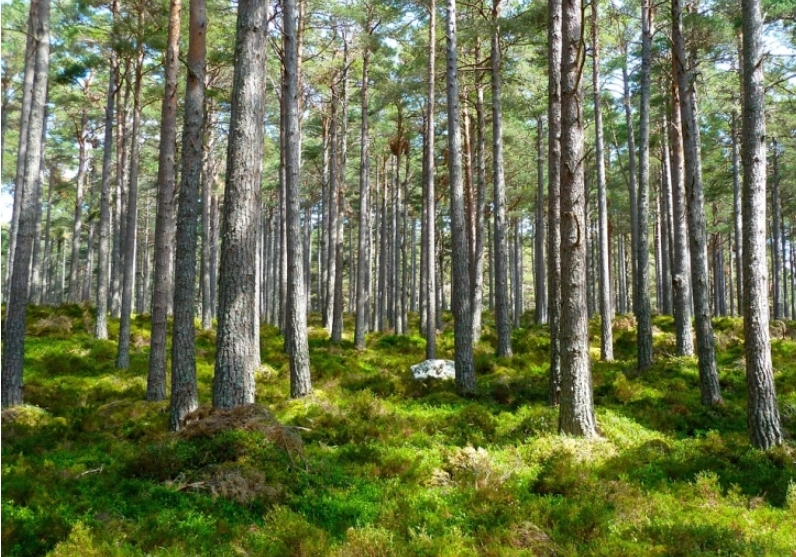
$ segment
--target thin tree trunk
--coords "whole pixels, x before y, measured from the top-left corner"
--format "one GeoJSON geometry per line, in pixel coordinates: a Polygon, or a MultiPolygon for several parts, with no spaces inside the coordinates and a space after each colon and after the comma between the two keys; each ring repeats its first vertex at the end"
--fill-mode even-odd
{"type": "Polygon", "coordinates": [[[777,139],[773,137],[771,146],[772,158],[772,175],[771,179],[772,185],[771,209],[772,217],[771,229],[772,239],[772,259],[773,319],[778,320],[783,319],[784,313],[783,288],[782,272],[784,267],[783,260],[784,248],[780,253],[781,225],[780,176],[779,167],[779,147],[777,139]]]}
{"type": "Polygon", "coordinates": [[[672,113],[670,130],[671,144],[672,210],[674,235],[673,256],[673,310],[675,323],[676,353],[681,356],[693,355],[694,349],[691,328],[691,276],[690,253],[688,238],[687,212],[683,162],[683,144],[680,105],[680,94],[677,85],[673,81],[672,94],[672,113]]]}
{"type": "Polygon", "coordinates": [[[543,123],[540,116],[537,121],[537,189],[535,213],[534,259],[534,275],[535,323],[540,324],[548,323],[547,293],[545,271],[545,241],[544,204],[544,165],[543,142],[543,123]]]}
{"type": "Polygon", "coordinates": [[[68,300],[72,303],[77,303],[80,298],[80,284],[79,280],[81,233],[82,232],[83,216],[82,212],[86,182],[90,160],[89,152],[90,146],[88,134],[88,112],[84,109],[81,116],[81,124],[76,136],[79,147],[78,164],[78,172],[76,178],[76,190],[72,233],[68,300]]]}
{"type": "Polygon", "coordinates": [[[673,255],[672,204],[672,184],[668,135],[668,121],[665,109],[662,114],[661,140],[662,144],[661,158],[662,170],[661,184],[662,234],[663,280],[663,294],[664,298],[663,313],[667,315],[673,315],[673,275],[672,271],[673,255]]]}
{"type": "Polygon", "coordinates": [[[23,404],[23,369],[26,315],[29,291],[30,266],[37,214],[35,188],[39,178],[44,147],[42,138],[45,121],[46,100],[48,84],[50,25],[50,0],[42,0],[31,5],[29,28],[32,32],[35,55],[25,63],[34,65],[29,117],[26,131],[27,139],[20,148],[24,147],[24,152],[18,152],[19,156],[24,158],[24,170],[21,181],[17,182],[19,189],[19,220],[13,266],[10,277],[9,294],[3,331],[2,376],[2,408],[23,404]]]}
{"type": "Polygon", "coordinates": [[[548,166],[548,283],[548,312],[550,327],[550,368],[549,401],[552,407],[560,404],[561,388],[561,260],[561,123],[561,109],[562,13],[562,0],[549,0],[548,5],[548,166]]]}
{"type": "Polygon", "coordinates": [[[595,118],[595,151],[598,188],[597,197],[599,225],[599,247],[598,251],[599,265],[599,291],[601,323],[601,361],[613,361],[613,343],[612,328],[614,313],[611,301],[611,293],[607,203],[603,129],[601,103],[600,72],[600,51],[598,27],[598,8],[596,2],[592,2],[591,10],[592,16],[592,52],[593,70],[592,75],[593,99],[595,118]]]}
{"type": "MultiPolygon", "coordinates": [[[[172,286],[172,246],[174,242],[175,225],[173,216],[176,174],[175,162],[177,111],[177,82],[180,29],[181,0],[171,0],[170,5],[167,47],[165,55],[165,92],[162,104],[161,119],[161,131],[158,166],[154,267],[154,284],[151,315],[151,333],[149,367],[146,398],[150,401],[157,401],[166,399],[166,353],[167,317],[172,286]]],[[[192,149],[193,145],[188,145],[183,137],[184,151],[192,149]]]]}
{"type": "Polygon", "coordinates": [[[303,294],[303,285],[299,224],[300,197],[299,190],[300,182],[299,91],[298,87],[300,64],[298,43],[299,15],[296,8],[296,0],[286,0],[283,4],[284,10],[283,38],[285,71],[285,128],[286,194],[287,301],[286,315],[288,334],[288,352],[290,360],[291,398],[303,397],[311,392],[306,313],[306,300],[303,294]]]}
{"type": "Polygon", "coordinates": [[[632,310],[634,314],[638,314],[638,260],[637,262],[639,229],[638,216],[636,155],[635,134],[635,128],[632,115],[632,103],[630,93],[630,83],[627,66],[628,60],[628,45],[624,41],[623,46],[625,59],[622,68],[624,93],[623,100],[627,132],[628,156],[628,182],[630,213],[631,244],[630,271],[631,271],[630,282],[632,289],[632,310]]]}
{"type": "MultiPolygon", "coordinates": [[[[20,110],[19,133],[15,178],[14,183],[14,199],[12,209],[12,216],[9,233],[9,247],[6,260],[6,272],[3,293],[3,299],[8,301],[10,294],[10,285],[13,272],[17,242],[19,237],[19,223],[22,209],[25,172],[27,157],[28,128],[34,95],[36,57],[39,43],[36,39],[36,20],[41,0],[31,0],[30,5],[26,41],[25,62],[22,87],[22,97],[20,110]]],[[[6,129],[3,125],[3,136],[6,129]]],[[[7,110],[3,110],[4,117],[7,110]]]]}
{"type": "MultiPolygon", "coordinates": [[[[262,124],[265,116],[265,63],[267,3],[254,0],[241,0],[238,9],[233,87],[223,215],[221,235],[222,240],[218,308],[218,327],[213,388],[213,407],[229,408],[254,402],[254,373],[258,351],[254,344],[259,326],[253,310],[256,303],[256,255],[260,216],[257,191],[261,186],[264,131],[262,124]]],[[[301,242],[297,225],[294,239],[301,242]]]]}
{"type": "Polygon", "coordinates": [[[212,290],[211,281],[211,252],[213,240],[211,232],[212,186],[215,180],[215,165],[210,147],[215,113],[214,103],[206,101],[205,112],[205,138],[203,144],[205,151],[204,167],[202,172],[201,215],[202,246],[201,251],[201,288],[202,298],[201,305],[202,309],[201,322],[202,329],[208,330],[212,328],[213,309],[215,305],[215,301],[211,294],[212,290]]]}
{"type": "Polygon", "coordinates": [[[708,276],[707,251],[707,242],[700,151],[700,141],[693,70],[686,68],[685,40],[683,34],[681,6],[679,0],[672,0],[672,33],[674,53],[675,69],[680,96],[685,164],[685,178],[688,212],[692,283],[701,392],[703,405],[710,406],[722,403],[715,356],[715,343],[711,319],[708,276]]]}
{"type": "Polygon", "coordinates": [[[496,298],[495,323],[497,334],[496,356],[509,358],[512,354],[511,339],[511,329],[508,294],[507,275],[507,260],[506,201],[503,152],[502,121],[502,85],[500,72],[501,66],[500,31],[498,20],[500,13],[500,2],[495,0],[492,14],[493,22],[490,60],[491,64],[492,90],[493,160],[494,215],[495,275],[496,298]]]}
{"type": "Polygon", "coordinates": [[[585,58],[581,44],[582,36],[582,0],[563,0],[562,25],[561,143],[562,147],[561,160],[561,353],[562,377],[559,422],[559,430],[563,434],[592,438],[597,436],[593,404],[590,368],[586,298],[585,240],[586,194],[584,184],[582,71],[585,58]]]}
{"type": "Polygon", "coordinates": [[[762,26],[760,0],[742,0],[743,41],[743,193],[744,323],[748,402],[747,422],[752,445],[765,450],[783,442],[783,435],[777,403],[769,339],[768,290],[766,271],[766,131],[765,125],[762,26]]]}
{"type": "Polygon", "coordinates": [[[454,327],[454,350],[456,383],[458,391],[463,395],[469,394],[475,391],[475,378],[473,361],[472,324],[469,251],[467,243],[462,172],[462,157],[459,86],[456,38],[456,0],[447,0],[446,21],[446,74],[450,198],[451,206],[450,213],[452,241],[452,303],[455,322],[454,327]]]}
{"type": "Polygon", "coordinates": [[[347,150],[348,107],[348,71],[349,67],[348,48],[348,37],[344,36],[343,68],[341,77],[342,88],[339,147],[339,185],[336,202],[337,216],[337,228],[335,237],[334,254],[336,271],[333,294],[333,302],[331,328],[331,341],[338,344],[342,341],[343,325],[343,294],[344,264],[344,235],[345,185],[347,150]]]}
{"type": "MultiPolygon", "coordinates": [[[[130,364],[130,345],[132,309],[135,277],[137,238],[137,218],[138,184],[141,140],[139,135],[142,109],[142,89],[144,54],[143,42],[139,38],[137,48],[133,97],[133,120],[131,133],[132,143],[129,174],[128,197],[125,216],[126,220],[124,236],[120,325],[116,369],[128,369],[130,364]]],[[[143,25],[143,16],[139,11],[138,20],[139,30],[143,25]]]]}
{"type": "Polygon", "coordinates": [[[197,228],[203,158],[204,114],[206,42],[206,11],[205,0],[190,0],[190,17],[186,91],[182,143],[181,179],[179,191],[175,253],[174,302],[174,319],[172,345],[172,372],[169,427],[172,432],[180,429],[187,414],[195,410],[198,405],[198,396],[195,354],[195,307],[197,228]]]}
{"type": "Polygon", "coordinates": [[[642,32],[641,95],[640,117],[638,203],[637,235],[638,241],[635,256],[637,268],[636,283],[636,305],[638,356],[638,370],[643,371],[652,365],[653,357],[649,265],[649,205],[650,191],[649,176],[650,170],[649,157],[650,129],[649,131],[650,105],[651,47],[653,30],[653,7],[652,0],[642,0],[642,32]]]}
{"type": "MultiPolygon", "coordinates": [[[[473,339],[475,344],[480,341],[482,330],[483,296],[484,284],[484,220],[486,188],[485,151],[485,139],[486,129],[484,103],[484,87],[483,80],[484,72],[479,70],[476,74],[476,113],[474,186],[475,190],[473,255],[471,283],[472,293],[473,325],[473,339]]],[[[480,48],[476,49],[476,59],[480,59],[480,48]]]]}
{"type": "Polygon", "coordinates": [[[424,274],[421,288],[424,293],[425,305],[424,309],[425,317],[426,359],[436,359],[437,310],[436,295],[436,241],[435,173],[435,93],[436,81],[435,68],[436,46],[436,0],[430,0],[429,11],[429,64],[427,78],[426,123],[425,135],[427,147],[424,159],[424,172],[425,180],[423,184],[424,224],[423,225],[424,274]]]}

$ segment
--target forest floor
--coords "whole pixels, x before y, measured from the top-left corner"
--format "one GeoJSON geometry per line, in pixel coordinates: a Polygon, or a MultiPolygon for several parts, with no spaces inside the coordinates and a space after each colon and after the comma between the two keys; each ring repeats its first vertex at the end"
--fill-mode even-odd
{"type": "MultiPolygon", "coordinates": [[[[30,307],[25,372],[26,406],[2,412],[2,552],[4,556],[347,556],[583,556],[796,555],[796,322],[776,323],[772,345],[780,409],[789,441],[766,453],[751,448],[746,436],[746,394],[740,319],[715,319],[723,407],[701,407],[695,358],[674,358],[673,321],[666,317],[655,317],[655,366],[635,378],[635,332],[631,318],[619,317],[615,323],[615,363],[598,362],[599,323],[591,322],[595,407],[602,439],[587,441],[557,435],[557,410],[547,406],[549,336],[543,328],[530,326],[514,332],[514,358],[494,358],[495,334],[488,317],[476,355],[478,391],[470,400],[457,397],[451,382],[413,381],[408,367],[425,359],[422,337],[370,334],[366,351],[357,352],[348,336],[340,346],[331,345],[316,316],[311,319],[310,348],[314,393],[304,400],[289,400],[288,362],[277,329],[263,327],[261,338],[263,364],[256,377],[258,407],[229,413],[210,413],[215,334],[205,330],[196,338],[201,411],[181,435],[167,433],[167,403],[145,403],[149,326],[147,316],[134,318],[132,363],[129,371],[114,370],[116,342],[91,339],[92,313],[82,306],[30,307]]],[[[439,357],[452,358],[452,328],[449,321],[439,340],[439,357]]],[[[118,335],[118,322],[111,322],[111,336],[118,335]]]]}

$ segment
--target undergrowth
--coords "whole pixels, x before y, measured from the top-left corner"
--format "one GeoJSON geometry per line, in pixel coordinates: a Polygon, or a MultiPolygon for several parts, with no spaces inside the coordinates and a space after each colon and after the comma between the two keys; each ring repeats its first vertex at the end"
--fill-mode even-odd
{"type": "MultiPolygon", "coordinates": [[[[332,345],[314,315],[311,319],[310,342],[314,393],[303,400],[289,400],[288,362],[278,330],[266,326],[261,331],[262,366],[256,374],[257,406],[224,413],[209,409],[215,334],[201,331],[196,339],[201,406],[180,434],[167,433],[167,403],[144,403],[149,334],[147,317],[135,318],[130,370],[114,370],[115,342],[91,339],[92,311],[82,305],[30,309],[25,364],[25,406],[2,411],[2,553],[11,556],[233,556],[366,556],[793,555],[796,551],[796,447],[792,441],[766,453],[751,448],[747,439],[741,321],[725,318],[716,321],[721,385],[726,404],[709,410],[700,405],[696,359],[674,357],[671,318],[655,318],[655,366],[638,378],[635,373],[635,322],[621,316],[615,324],[617,362],[593,362],[593,383],[600,440],[586,441],[557,435],[557,410],[546,406],[549,339],[544,329],[530,324],[514,333],[514,357],[494,358],[494,326],[486,315],[484,333],[475,355],[478,389],[473,398],[461,399],[451,383],[413,380],[408,367],[424,359],[424,339],[418,335],[370,334],[365,351],[355,351],[349,335],[340,346],[332,345]]],[[[781,412],[789,440],[796,429],[796,343],[790,335],[796,324],[784,323],[771,343],[781,412]]],[[[452,359],[451,316],[447,315],[438,356],[452,359]]],[[[594,348],[598,344],[599,325],[590,326],[594,348]]],[[[111,335],[118,335],[118,322],[111,323],[111,335]]]]}

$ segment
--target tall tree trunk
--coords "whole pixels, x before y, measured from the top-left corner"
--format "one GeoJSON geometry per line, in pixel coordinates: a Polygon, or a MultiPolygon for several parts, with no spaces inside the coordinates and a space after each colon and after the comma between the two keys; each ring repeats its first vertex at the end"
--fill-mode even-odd
{"type": "Polygon", "coordinates": [[[776,321],[783,319],[784,313],[783,288],[782,272],[784,267],[783,260],[784,249],[780,253],[781,225],[780,174],[779,169],[779,146],[776,138],[773,138],[771,146],[772,156],[772,174],[771,178],[772,188],[771,206],[772,218],[771,232],[772,236],[772,261],[773,317],[776,321]]]}
{"type": "Polygon", "coordinates": [[[561,162],[561,360],[562,375],[559,426],[560,433],[591,438],[597,435],[592,396],[587,319],[585,254],[586,216],[584,178],[583,100],[581,78],[585,58],[581,44],[582,36],[582,0],[564,0],[562,10],[562,28],[561,143],[562,147],[561,162]]]}
{"type": "Polygon", "coordinates": [[[672,204],[672,186],[669,143],[668,138],[668,119],[665,108],[662,113],[661,139],[662,143],[661,158],[662,171],[661,183],[662,237],[663,279],[664,283],[662,288],[664,298],[663,313],[667,315],[673,315],[673,275],[672,271],[673,255],[672,204]]]}
{"type": "Polygon", "coordinates": [[[111,281],[111,315],[117,318],[121,315],[122,280],[124,261],[124,240],[126,236],[125,205],[124,197],[125,193],[125,185],[128,175],[128,166],[127,157],[130,140],[129,123],[131,93],[130,66],[131,62],[129,56],[125,61],[124,71],[120,75],[118,81],[120,88],[123,81],[125,85],[117,116],[117,147],[115,197],[114,208],[114,226],[111,281]]]}
{"type": "Polygon", "coordinates": [[[35,187],[39,178],[44,147],[42,140],[48,84],[50,25],[50,0],[40,0],[31,4],[29,28],[32,32],[34,56],[26,60],[26,64],[34,64],[33,81],[25,142],[20,141],[18,156],[24,157],[24,169],[21,180],[18,184],[20,202],[19,220],[13,266],[10,277],[9,295],[3,332],[2,375],[2,408],[23,404],[23,369],[26,314],[29,291],[29,277],[37,214],[35,187]],[[24,153],[19,151],[24,147],[24,153]]]}
{"type": "Polygon", "coordinates": [[[498,357],[508,357],[512,356],[511,339],[511,330],[507,276],[507,263],[506,200],[504,172],[502,126],[502,85],[500,71],[501,66],[500,31],[498,20],[500,13],[500,0],[493,2],[493,24],[490,59],[491,65],[492,90],[493,159],[494,211],[495,277],[496,298],[495,321],[497,336],[497,346],[496,353],[498,357]]]}
{"type": "Polygon", "coordinates": [[[300,199],[300,167],[299,92],[298,85],[300,64],[298,43],[299,15],[296,8],[296,0],[286,0],[283,4],[284,10],[283,38],[285,71],[285,129],[286,195],[287,301],[286,315],[288,335],[288,353],[290,358],[291,398],[306,396],[311,391],[306,314],[306,300],[303,294],[303,285],[299,223],[300,199]]]}
{"type": "Polygon", "coordinates": [[[519,328],[521,325],[521,318],[524,311],[523,284],[524,280],[523,265],[522,224],[521,219],[517,216],[514,220],[514,232],[513,236],[515,253],[514,260],[515,267],[513,275],[515,279],[512,284],[514,292],[514,300],[513,323],[514,328],[519,328]]]}
{"type": "MultiPolygon", "coordinates": [[[[132,310],[135,275],[137,240],[137,221],[138,181],[140,166],[140,151],[141,139],[139,134],[140,130],[142,106],[142,91],[144,52],[143,41],[139,37],[136,55],[133,100],[133,118],[131,134],[132,145],[131,149],[128,191],[128,198],[125,215],[126,221],[124,234],[120,325],[116,369],[128,369],[130,364],[130,343],[132,310]]],[[[143,31],[143,15],[139,11],[138,18],[138,24],[139,30],[143,31]]]]}
{"type": "Polygon", "coordinates": [[[675,69],[680,96],[685,164],[685,179],[688,213],[692,283],[701,392],[703,405],[710,406],[722,403],[715,357],[715,343],[711,319],[707,255],[707,242],[700,151],[700,141],[693,70],[686,67],[687,62],[683,32],[680,0],[672,0],[672,33],[674,53],[675,69]]]}
{"type": "Polygon", "coordinates": [[[652,0],[642,0],[642,40],[640,124],[638,203],[637,233],[638,237],[637,250],[635,254],[637,268],[636,285],[637,306],[636,311],[637,322],[638,370],[643,371],[652,365],[653,358],[652,347],[652,332],[649,267],[649,176],[650,170],[649,157],[650,129],[649,131],[650,104],[651,48],[653,29],[653,7],[652,0]]]}
{"type": "Polygon", "coordinates": [[[766,130],[765,126],[762,27],[760,0],[742,0],[743,41],[743,194],[744,326],[748,400],[747,422],[752,445],[758,448],[767,449],[782,443],[783,437],[773,375],[769,334],[768,291],[766,264],[766,130]]]}
{"type": "Polygon", "coordinates": [[[423,228],[424,274],[421,287],[424,293],[425,304],[424,309],[425,317],[426,359],[436,359],[436,324],[437,320],[436,309],[436,238],[435,221],[436,217],[435,196],[435,93],[436,81],[435,68],[436,46],[436,0],[430,0],[429,11],[429,64],[427,78],[427,91],[425,129],[427,149],[424,157],[423,210],[424,219],[423,228]]]}
{"type": "Polygon", "coordinates": [[[561,383],[561,323],[561,216],[560,212],[561,184],[561,109],[562,11],[562,0],[548,0],[548,155],[548,309],[550,328],[550,368],[549,401],[552,406],[556,406],[560,403],[561,383]]]}
{"type": "MultiPolygon", "coordinates": [[[[682,357],[694,354],[693,338],[691,331],[691,272],[687,217],[687,205],[684,178],[683,155],[683,140],[682,133],[679,89],[673,80],[672,95],[672,111],[670,131],[671,143],[672,209],[674,237],[673,254],[673,310],[675,323],[676,353],[682,357]]],[[[673,65],[677,65],[673,56],[673,65]]]]}
{"type": "MultiPolygon", "coordinates": [[[[484,284],[484,217],[486,197],[485,140],[486,130],[484,100],[484,72],[479,70],[476,74],[476,111],[474,189],[475,189],[473,254],[471,280],[473,319],[473,339],[475,344],[480,341],[482,330],[483,296],[484,284]]],[[[476,52],[476,59],[480,59],[480,40],[476,52]]]]}
{"type": "Polygon", "coordinates": [[[598,8],[596,2],[592,2],[592,51],[593,71],[592,75],[593,99],[595,118],[595,151],[598,188],[597,197],[599,225],[599,291],[601,323],[601,359],[605,361],[613,361],[613,344],[612,327],[614,314],[611,298],[610,265],[609,252],[608,224],[603,127],[602,121],[600,75],[600,51],[598,27],[598,8]]]}
{"type": "Polygon", "coordinates": [[[72,233],[68,300],[72,303],[77,303],[80,298],[80,284],[79,280],[81,236],[83,220],[83,211],[84,195],[90,160],[90,141],[88,129],[88,116],[85,108],[82,112],[80,126],[77,132],[77,141],[79,146],[78,165],[78,172],[76,178],[76,190],[72,233]]]}
{"type": "Polygon", "coordinates": [[[462,153],[456,33],[456,0],[447,0],[446,21],[446,79],[449,161],[449,176],[451,204],[450,212],[452,241],[452,303],[455,322],[454,329],[454,348],[456,383],[458,391],[464,395],[475,392],[475,379],[473,359],[472,326],[472,317],[470,293],[470,264],[465,220],[464,193],[462,175],[462,153]]]}
{"type": "MultiPolygon", "coordinates": [[[[253,343],[260,325],[255,317],[257,237],[259,231],[260,209],[257,192],[260,188],[264,145],[265,89],[265,63],[267,3],[254,0],[241,0],[238,9],[232,101],[221,236],[222,240],[218,306],[218,327],[213,390],[213,407],[229,408],[254,402],[254,373],[258,351],[253,343]]],[[[300,234],[296,225],[295,240],[300,242],[300,234]]]]}
{"type": "Polygon", "coordinates": [[[205,99],[205,137],[203,144],[205,150],[204,157],[204,165],[201,178],[202,182],[201,203],[201,226],[202,236],[201,259],[201,306],[202,310],[201,319],[202,328],[207,330],[212,328],[213,309],[215,305],[215,300],[212,296],[211,275],[211,251],[213,240],[211,232],[212,187],[216,177],[215,172],[216,167],[210,147],[215,113],[214,103],[205,99]]]}
{"type": "MultiPolygon", "coordinates": [[[[22,88],[16,168],[14,183],[14,199],[12,209],[12,216],[9,233],[9,245],[6,261],[6,272],[3,293],[3,299],[8,301],[10,294],[10,285],[13,272],[17,242],[19,235],[19,223],[21,215],[24,189],[24,180],[27,161],[27,143],[29,135],[28,129],[34,94],[36,58],[38,54],[37,49],[40,43],[36,38],[36,20],[41,0],[31,0],[26,40],[25,61],[22,88]]],[[[3,126],[3,136],[7,127],[3,126]]],[[[3,115],[7,112],[4,106],[3,115]]]]}
{"type": "Polygon", "coordinates": [[[169,427],[172,432],[181,427],[186,415],[196,409],[198,402],[195,354],[195,302],[198,208],[203,161],[203,148],[206,44],[206,11],[205,0],[191,0],[187,65],[188,72],[187,77],[182,144],[181,179],[178,203],[174,289],[174,319],[172,345],[172,372],[169,427]]]}
{"type": "Polygon", "coordinates": [[[337,228],[335,237],[334,252],[335,266],[336,270],[333,294],[333,302],[331,328],[331,341],[338,344],[342,341],[343,323],[343,293],[344,271],[344,239],[345,185],[347,150],[348,107],[348,71],[349,67],[348,50],[348,38],[346,34],[344,42],[343,68],[341,77],[342,89],[339,144],[340,148],[339,159],[339,185],[336,202],[337,214],[337,228]]]}
{"type": "MultiPolygon", "coordinates": [[[[179,48],[181,0],[170,0],[167,46],[165,56],[165,92],[162,104],[157,186],[157,203],[155,232],[154,281],[151,316],[151,333],[149,367],[146,398],[150,401],[157,401],[166,399],[166,359],[167,318],[172,287],[172,246],[174,242],[175,226],[173,214],[176,176],[175,156],[176,148],[177,104],[177,77],[179,65],[179,48]]],[[[186,142],[184,136],[183,141],[184,153],[195,147],[186,142]]],[[[195,141],[194,137],[188,137],[189,141],[195,141]]],[[[200,179],[200,172],[194,177],[200,179]]]]}
{"type": "Polygon", "coordinates": [[[547,293],[545,271],[545,234],[544,211],[544,165],[543,142],[543,123],[540,116],[537,121],[537,189],[535,213],[534,236],[534,275],[535,323],[540,324],[548,323],[547,293]]]}
{"type": "Polygon", "coordinates": [[[116,94],[116,80],[115,56],[111,55],[109,66],[108,88],[105,112],[105,124],[103,148],[99,225],[98,268],[97,286],[95,303],[96,307],[96,315],[94,331],[95,337],[99,339],[108,339],[107,321],[110,280],[111,208],[111,168],[113,148],[113,142],[114,102],[116,94]]]}
{"type": "Polygon", "coordinates": [[[627,67],[629,54],[627,42],[623,42],[624,62],[622,67],[623,83],[623,101],[627,133],[628,161],[628,182],[630,213],[631,250],[630,281],[632,289],[632,310],[634,314],[638,314],[638,261],[637,261],[639,229],[638,215],[636,154],[635,135],[635,127],[632,115],[632,102],[630,92],[630,81],[627,67]]]}
{"type": "Polygon", "coordinates": [[[740,132],[738,128],[739,119],[737,111],[733,110],[731,117],[732,160],[733,176],[733,209],[734,243],[736,291],[738,312],[742,315],[744,310],[743,290],[743,235],[741,189],[741,171],[739,142],[740,132]]]}
{"type": "Polygon", "coordinates": [[[329,184],[327,202],[327,216],[326,251],[325,255],[327,280],[324,286],[324,307],[322,321],[325,328],[331,333],[333,319],[335,286],[338,274],[336,267],[337,262],[336,253],[337,238],[338,234],[339,204],[341,182],[339,161],[340,153],[339,118],[339,100],[337,76],[335,71],[332,78],[330,106],[330,124],[329,143],[330,161],[329,184]]]}
{"type": "Polygon", "coordinates": [[[355,345],[358,350],[363,350],[365,346],[365,338],[369,329],[371,306],[370,290],[371,274],[371,211],[369,174],[370,170],[369,162],[369,150],[370,144],[368,112],[369,108],[369,96],[370,42],[375,31],[375,26],[368,17],[364,30],[363,62],[361,88],[360,164],[359,173],[359,223],[358,240],[356,310],[355,337],[355,345]]]}

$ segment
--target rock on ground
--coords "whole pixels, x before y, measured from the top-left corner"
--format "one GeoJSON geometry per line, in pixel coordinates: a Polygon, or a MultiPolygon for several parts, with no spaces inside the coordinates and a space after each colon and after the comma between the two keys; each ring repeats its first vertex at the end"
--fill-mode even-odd
{"type": "Polygon", "coordinates": [[[453,361],[449,360],[433,359],[435,360],[427,360],[419,364],[411,366],[412,373],[415,380],[422,380],[428,378],[451,380],[455,379],[455,365],[453,361]]]}

